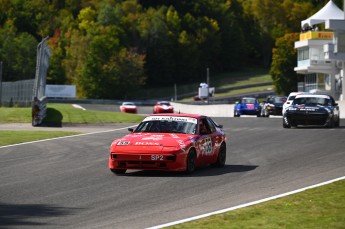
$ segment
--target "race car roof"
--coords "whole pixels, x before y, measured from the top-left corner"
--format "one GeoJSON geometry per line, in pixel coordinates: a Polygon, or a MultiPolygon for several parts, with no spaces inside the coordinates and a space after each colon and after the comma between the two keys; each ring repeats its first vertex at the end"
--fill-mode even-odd
{"type": "Polygon", "coordinates": [[[295,98],[295,99],[298,98],[305,97],[303,98],[310,97],[323,98],[330,99],[330,96],[329,95],[321,94],[298,94],[295,98]]]}
{"type": "Polygon", "coordinates": [[[148,116],[165,116],[180,117],[187,117],[196,118],[205,117],[207,116],[196,114],[188,114],[172,113],[163,113],[159,114],[152,114],[148,116]]]}

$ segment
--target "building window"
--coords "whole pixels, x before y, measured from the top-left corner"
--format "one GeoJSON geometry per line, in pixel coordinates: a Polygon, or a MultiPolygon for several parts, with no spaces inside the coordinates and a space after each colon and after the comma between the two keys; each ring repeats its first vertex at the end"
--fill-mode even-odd
{"type": "Polygon", "coordinates": [[[309,48],[307,47],[303,48],[298,49],[298,61],[306,60],[310,59],[309,56],[309,48]]]}

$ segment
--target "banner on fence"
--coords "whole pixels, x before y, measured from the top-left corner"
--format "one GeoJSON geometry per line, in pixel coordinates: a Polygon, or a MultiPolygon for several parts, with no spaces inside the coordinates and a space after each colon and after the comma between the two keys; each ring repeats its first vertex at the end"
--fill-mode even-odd
{"type": "Polygon", "coordinates": [[[47,84],[45,89],[46,95],[47,97],[60,98],[75,98],[76,96],[76,86],[74,85],[51,85],[47,84]]]}

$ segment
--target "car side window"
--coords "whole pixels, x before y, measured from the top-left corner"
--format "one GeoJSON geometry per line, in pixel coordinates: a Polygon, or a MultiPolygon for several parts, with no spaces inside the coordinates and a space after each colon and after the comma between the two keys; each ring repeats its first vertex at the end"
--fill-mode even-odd
{"type": "Polygon", "coordinates": [[[206,118],[204,118],[200,120],[199,127],[199,133],[202,135],[210,134],[211,132],[209,124],[206,118]]]}
{"type": "Polygon", "coordinates": [[[209,127],[210,133],[213,133],[217,130],[216,129],[212,121],[208,119],[206,119],[209,127]]]}

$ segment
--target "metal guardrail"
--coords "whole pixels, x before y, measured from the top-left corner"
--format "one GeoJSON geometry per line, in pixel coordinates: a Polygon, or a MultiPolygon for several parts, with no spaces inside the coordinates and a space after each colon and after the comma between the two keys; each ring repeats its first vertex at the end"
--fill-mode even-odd
{"type": "Polygon", "coordinates": [[[37,60],[35,80],[33,90],[32,114],[32,125],[37,126],[41,124],[43,120],[46,116],[46,110],[47,98],[45,95],[46,79],[47,71],[49,66],[50,50],[46,43],[49,37],[46,37],[38,44],[37,49],[37,60]]]}
{"type": "Polygon", "coordinates": [[[32,126],[39,126],[42,122],[45,117],[46,117],[47,105],[47,97],[45,96],[41,98],[39,98],[35,97],[32,106],[32,126]]]}

